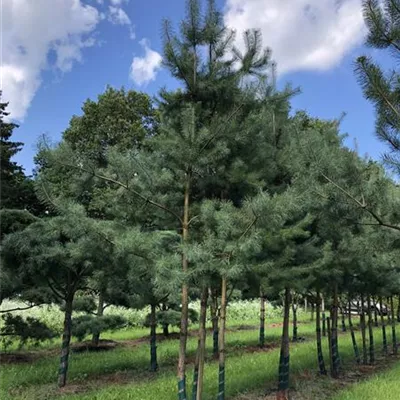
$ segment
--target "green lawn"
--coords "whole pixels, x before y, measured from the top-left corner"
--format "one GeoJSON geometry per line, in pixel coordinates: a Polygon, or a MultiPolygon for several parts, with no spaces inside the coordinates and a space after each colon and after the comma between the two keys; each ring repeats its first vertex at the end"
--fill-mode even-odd
{"type": "Polygon", "coordinates": [[[352,386],[348,389],[341,392],[336,396],[331,399],[334,400],[400,400],[400,362],[397,362],[395,366],[388,370],[375,375],[360,383],[352,386]]]}
{"type": "MultiPolygon", "coordinates": [[[[119,399],[152,400],[160,398],[175,400],[176,392],[175,368],[178,344],[177,340],[161,341],[158,348],[160,370],[155,376],[147,372],[149,360],[149,349],[146,343],[139,344],[133,348],[121,347],[107,352],[76,354],[72,354],[69,378],[69,385],[61,398],[76,399],[98,399],[104,400],[119,399]],[[115,384],[122,375],[126,384],[115,384]]],[[[227,335],[227,395],[231,397],[243,392],[265,388],[274,388],[276,384],[279,349],[268,351],[257,351],[256,347],[258,336],[257,330],[247,330],[245,331],[230,331],[227,335]]],[[[28,365],[4,365],[0,373],[2,399],[53,399],[56,395],[55,383],[57,371],[58,357],[52,356],[28,365]]],[[[298,334],[310,337],[308,341],[291,346],[291,371],[295,374],[307,370],[314,374],[317,368],[315,345],[313,338],[314,324],[301,324],[298,334]]],[[[206,367],[205,382],[205,399],[214,399],[217,391],[217,363],[209,359],[206,367]]],[[[346,363],[352,362],[353,355],[349,333],[340,337],[340,351],[342,360],[346,363]]],[[[278,343],[281,332],[280,326],[267,329],[267,343],[278,343]]],[[[188,340],[188,354],[190,360],[194,358],[197,339],[193,337],[188,340]]],[[[192,368],[188,367],[188,388],[191,382],[192,368]]],[[[380,330],[376,329],[377,347],[380,342],[380,330]]],[[[208,352],[211,353],[211,337],[208,337],[208,352]]],[[[327,354],[326,339],[324,352],[327,354]]]]}

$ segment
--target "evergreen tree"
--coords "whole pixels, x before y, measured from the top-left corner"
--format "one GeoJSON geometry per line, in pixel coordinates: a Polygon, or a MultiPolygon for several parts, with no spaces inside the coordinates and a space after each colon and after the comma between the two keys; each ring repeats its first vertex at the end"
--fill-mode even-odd
{"type": "MultiPolygon", "coordinates": [[[[365,95],[374,105],[377,113],[376,130],[377,137],[389,146],[389,151],[383,159],[400,175],[400,102],[398,80],[399,82],[399,71],[395,69],[386,74],[370,57],[362,56],[356,60],[356,73],[365,95]]],[[[395,58],[400,54],[400,5],[398,0],[363,0],[363,7],[364,19],[368,29],[366,44],[372,48],[389,50],[395,58]]]]}
{"type": "Polygon", "coordinates": [[[103,265],[109,253],[107,241],[102,238],[100,227],[93,224],[79,207],[72,207],[66,215],[38,221],[28,226],[25,230],[8,235],[4,241],[2,247],[3,265],[6,270],[11,270],[28,287],[48,287],[53,296],[52,300],[59,303],[64,304],[64,324],[58,385],[62,387],[66,384],[72,327],[71,319],[75,294],[80,289],[84,289],[89,278],[98,265],[103,265]]]}

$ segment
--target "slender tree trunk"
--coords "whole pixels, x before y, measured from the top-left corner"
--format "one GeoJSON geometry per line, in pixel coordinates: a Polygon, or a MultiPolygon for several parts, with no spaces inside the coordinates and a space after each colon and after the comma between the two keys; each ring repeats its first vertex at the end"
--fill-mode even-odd
{"type": "Polygon", "coordinates": [[[198,341],[196,355],[194,367],[193,376],[192,395],[192,400],[196,400],[197,396],[198,380],[199,359],[200,355],[200,338],[198,338],[198,341]]]}
{"type": "MultiPolygon", "coordinates": [[[[103,316],[104,308],[104,298],[103,293],[104,292],[100,291],[98,300],[97,317],[101,317],[103,316]]],[[[92,337],[92,343],[94,346],[98,346],[100,338],[100,332],[95,332],[92,337]]]]}
{"type": "Polygon", "coordinates": [[[297,322],[297,303],[296,305],[294,301],[292,301],[292,312],[293,316],[292,323],[292,330],[293,328],[292,335],[292,341],[295,342],[298,340],[298,334],[297,336],[298,331],[297,322]]]}
{"type": "MultiPolygon", "coordinates": [[[[185,276],[182,286],[182,290],[180,332],[179,354],[177,374],[178,382],[178,400],[187,400],[186,387],[186,352],[187,342],[188,320],[188,305],[189,301],[188,292],[188,285],[185,276]]],[[[188,172],[187,174],[184,193],[184,211],[182,229],[182,240],[184,244],[188,241],[189,231],[189,203],[190,181],[190,175],[188,172]]],[[[188,259],[184,253],[182,256],[182,268],[184,275],[188,272],[188,259]]]]}
{"type": "MultiPolygon", "coordinates": [[[[163,335],[164,337],[168,337],[169,335],[169,325],[170,324],[166,323],[162,325],[163,335]]],[[[167,311],[167,307],[164,302],[164,304],[162,304],[162,311],[167,311]]]]}
{"type": "Polygon", "coordinates": [[[66,386],[68,367],[69,359],[70,345],[72,326],[72,320],[73,298],[73,294],[68,296],[65,304],[64,321],[61,355],[59,372],[58,377],[58,385],[60,388],[66,386]]]}
{"type": "Polygon", "coordinates": [[[398,297],[397,313],[397,320],[400,324],[400,294],[398,297]]]}
{"type": "Polygon", "coordinates": [[[331,336],[332,358],[332,377],[336,379],[339,377],[339,371],[340,363],[338,347],[338,333],[337,329],[338,323],[338,288],[336,282],[334,285],[333,300],[331,316],[332,319],[331,324],[331,336]]]}
{"type": "Polygon", "coordinates": [[[219,336],[219,364],[218,393],[217,400],[225,400],[225,334],[226,316],[227,294],[227,279],[224,275],[222,278],[221,291],[221,302],[220,313],[219,336]]]}
{"type": "Polygon", "coordinates": [[[204,370],[205,358],[206,334],[206,319],[207,309],[208,291],[206,287],[202,289],[201,302],[199,325],[199,331],[198,364],[198,372],[196,390],[196,397],[193,397],[197,400],[201,400],[203,393],[204,370]]]}
{"type": "Polygon", "coordinates": [[[317,291],[316,313],[316,330],[317,350],[317,354],[319,369],[320,374],[325,375],[327,374],[326,368],[325,366],[322,348],[321,327],[321,300],[319,291],[317,291]]]}
{"type": "Polygon", "coordinates": [[[261,288],[260,290],[260,319],[259,338],[259,345],[262,349],[263,348],[265,343],[265,298],[261,288]]]}
{"type": "Polygon", "coordinates": [[[374,310],[374,326],[377,327],[379,326],[378,319],[378,317],[377,302],[375,298],[376,297],[372,297],[372,299],[374,310]]]}
{"type": "Polygon", "coordinates": [[[380,315],[382,330],[382,335],[383,351],[384,355],[387,355],[388,351],[387,345],[386,326],[386,325],[383,313],[383,304],[382,297],[380,297],[379,300],[380,311],[380,315]]]}
{"type": "Polygon", "coordinates": [[[395,312],[394,307],[393,296],[391,296],[390,299],[391,314],[392,334],[392,340],[393,354],[396,355],[397,355],[398,352],[397,347],[396,326],[395,312]]]}
{"type": "Polygon", "coordinates": [[[216,357],[218,356],[218,338],[219,334],[218,329],[218,298],[217,291],[215,290],[213,291],[210,287],[210,298],[211,296],[210,308],[212,325],[213,335],[213,356],[216,357]]]}
{"type": "Polygon", "coordinates": [[[168,337],[169,337],[169,324],[163,324],[163,328],[162,326],[163,332],[163,336],[168,337]]]}
{"type": "Polygon", "coordinates": [[[362,337],[363,357],[363,364],[367,364],[368,361],[367,356],[366,336],[366,325],[365,321],[364,302],[364,298],[365,297],[361,296],[361,304],[360,325],[362,337]]]}
{"type": "Polygon", "coordinates": [[[359,351],[356,339],[353,325],[352,321],[351,312],[351,302],[349,299],[348,315],[348,319],[349,327],[351,335],[352,343],[355,356],[355,357],[357,364],[360,364],[361,363],[359,351]]]}
{"type": "Polygon", "coordinates": [[[367,297],[368,317],[368,321],[369,341],[369,345],[370,365],[374,364],[375,360],[374,342],[373,329],[373,320],[371,307],[372,307],[371,301],[371,297],[369,294],[367,297]]]}
{"type": "Polygon", "coordinates": [[[345,321],[345,308],[343,305],[341,308],[341,326],[342,332],[346,332],[347,331],[345,321]]]}
{"type": "Polygon", "coordinates": [[[156,317],[156,306],[155,304],[151,304],[150,321],[150,371],[152,372],[156,372],[158,368],[157,357],[156,333],[156,324],[157,326],[156,317]]]}
{"type": "Polygon", "coordinates": [[[387,312],[388,322],[391,326],[391,312],[389,310],[390,301],[390,297],[387,297],[386,302],[386,310],[387,312]]]}
{"type": "Polygon", "coordinates": [[[322,334],[325,338],[326,334],[326,322],[325,307],[325,303],[324,298],[325,297],[321,296],[322,300],[322,334]]]}
{"type": "Polygon", "coordinates": [[[278,390],[276,400],[289,400],[289,376],[290,368],[289,329],[289,322],[290,304],[291,298],[290,293],[290,289],[286,287],[285,291],[284,308],[284,316],[282,332],[281,347],[279,365],[279,377],[278,390]]]}
{"type": "Polygon", "coordinates": [[[315,306],[314,302],[311,302],[311,321],[314,321],[314,318],[315,306]]]}
{"type": "Polygon", "coordinates": [[[305,314],[307,314],[308,310],[308,306],[307,299],[306,297],[304,300],[304,306],[305,314]]]}
{"type": "Polygon", "coordinates": [[[333,366],[333,359],[331,341],[331,321],[330,317],[328,317],[326,318],[327,328],[328,342],[329,360],[331,374],[332,376],[333,366]]]}

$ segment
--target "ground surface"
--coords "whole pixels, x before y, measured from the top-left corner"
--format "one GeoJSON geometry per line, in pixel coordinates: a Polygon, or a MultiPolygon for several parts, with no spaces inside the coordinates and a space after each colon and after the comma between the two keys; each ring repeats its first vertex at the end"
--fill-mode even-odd
{"type": "MultiPolygon", "coordinates": [[[[103,335],[102,351],[88,351],[88,343],[74,344],[70,364],[68,386],[61,391],[55,387],[58,365],[58,342],[44,344],[36,352],[32,349],[18,351],[14,348],[1,356],[0,387],[0,399],[48,400],[52,399],[121,400],[128,399],[141,400],[176,400],[176,387],[175,368],[177,359],[178,343],[175,332],[167,340],[158,334],[158,353],[159,371],[155,374],[149,372],[149,350],[147,330],[134,328],[103,335]]],[[[400,360],[393,357],[385,359],[379,358],[376,365],[357,367],[353,360],[353,350],[348,332],[340,335],[340,353],[343,364],[343,373],[340,380],[333,380],[328,377],[320,377],[317,372],[314,326],[307,316],[303,316],[299,326],[299,333],[305,340],[298,343],[291,343],[291,391],[293,400],[351,400],[400,399],[400,376],[400,360]]],[[[230,323],[227,334],[227,353],[226,378],[227,398],[238,400],[274,399],[274,391],[276,387],[281,327],[277,320],[275,324],[272,320],[266,330],[266,345],[263,350],[258,347],[258,332],[255,321],[248,325],[230,323]]],[[[207,341],[207,362],[205,374],[205,400],[216,398],[218,365],[212,356],[212,338],[209,330],[207,341]]],[[[192,331],[188,341],[188,365],[187,382],[190,390],[197,342],[196,332],[192,331]]],[[[377,354],[381,351],[380,329],[376,327],[375,334],[377,354]]],[[[324,354],[327,362],[327,339],[324,337],[324,354]]]]}

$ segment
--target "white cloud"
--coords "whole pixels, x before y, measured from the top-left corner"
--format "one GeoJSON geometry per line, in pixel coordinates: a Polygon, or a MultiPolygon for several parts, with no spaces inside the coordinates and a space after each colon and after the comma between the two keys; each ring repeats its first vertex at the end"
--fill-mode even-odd
{"type": "MultiPolygon", "coordinates": [[[[130,37],[132,40],[135,39],[135,35],[134,28],[129,17],[123,9],[118,6],[109,6],[108,20],[112,23],[116,25],[125,25],[129,26],[130,37]]],[[[113,0],[115,1],[113,2],[117,1],[119,0],[113,0]]],[[[118,4],[120,3],[116,3],[114,4],[118,4]]]]}
{"type": "Polygon", "coordinates": [[[52,0],[50,5],[48,0],[8,0],[3,3],[3,47],[2,52],[3,60],[1,72],[3,99],[10,102],[8,109],[11,118],[18,120],[23,120],[33,98],[41,83],[41,71],[52,66],[65,73],[70,70],[75,62],[82,60],[82,48],[94,45],[94,40],[90,37],[100,20],[98,10],[91,6],[82,4],[80,0],[52,0]],[[50,65],[48,57],[50,51],[54,52],[55,58],[54,65],[50,65]]]}
{"type": "Polygon", "coordinates": [[[135,83],[139,85],[143,85],[155,80],[157,73],[161,66],[162,56],[157,52],[153,50],[149,47],[149,43],[147,39],[142,39],[139,43],[144,49],[145,53],[144,57],[134,57],[131,65],[130,72],[130,77],[135,83]]]}
{"type": "Polygon", "coordinates": [[[109,18],[110,22],[111,22],[118,25],[128,25],[132,24],[130,19],[126,13],[122,8],[111,6],[109,6],[109,18]]]}
{"type": "Polygon", "coordinates": [[[241,37],[243,31],[252,28],[259,28],[263,35],[263,44],[271,48],[273,59],[278,62],[278,74],[301,70],[327,70],[338,64],[348,52],[361,43],[365,32],[360,0],[235,0],[227,0],[224,14],[225,24],[237,30],[239,49],[244,47],[241,37]]]}

